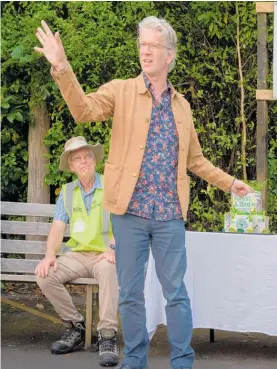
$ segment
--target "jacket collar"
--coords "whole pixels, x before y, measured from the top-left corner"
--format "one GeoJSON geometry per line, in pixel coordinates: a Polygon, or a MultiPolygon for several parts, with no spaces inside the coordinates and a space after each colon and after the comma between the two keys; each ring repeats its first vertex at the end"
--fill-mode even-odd
{"type": "MultiPolygon", "coordinates": [[[[142,71],[140,75],[136,77],[137,86],[139,94],[145,94],[148,90],[148,89],[145,82],[143,73],[142,71]]],[[[172,94],[172,98],[176,95],[177,91],[175,89],[172,85],[171,83],[169,84],[172,94]]]]}
{"type": "Polygon", "coordinates": [[[148,90],[148,88],[147,88],[143,77],[143,73],[140,74],[140,75],[136,77],[136,81],[139,94],[145,94],[148,90]]]}

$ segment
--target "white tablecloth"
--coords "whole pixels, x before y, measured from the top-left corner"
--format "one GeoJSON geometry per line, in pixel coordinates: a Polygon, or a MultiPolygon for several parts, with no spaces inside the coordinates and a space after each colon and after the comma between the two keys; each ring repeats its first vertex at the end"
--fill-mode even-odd
{"type": "MultiPolygon", "coordinates": [[[[277,235],[262,235],[190,232],[186,232],[187,266],[187,272],[184,280],[191,300],[194,328],[210,328],[241,332],[259,332],[277,336],[277,235]]],[[[150,337],[152,337],[158,324],[166,324],[165,308],[166,302],[162,294],[161,286],[157,278],[155,270],[155,263],[151,252],[145,282],[145,297],[147,320],[147,327],[150,337]]]]}

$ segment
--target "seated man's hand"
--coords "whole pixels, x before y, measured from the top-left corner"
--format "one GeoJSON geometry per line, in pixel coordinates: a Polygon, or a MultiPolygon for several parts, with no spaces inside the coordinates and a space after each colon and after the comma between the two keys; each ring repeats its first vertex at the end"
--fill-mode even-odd
{"type": "Polygon", "coordinates": [[[105,259],[109,262],[113,264],[115,264],[115,251],[110,248],[107,249],[107,250],[99,255],[97,259],[97,262],[99,262],[104,259],[105,259]]]}
{"type": "Polygon", "coordinates": [[[47,257],[47,256],[43,259],[42,259],[36,268],[34,274],[42,278],[44,278],[48,276],[50,266],[52,266],[54,267],[54,271],[56,271],[57,267],[57,260],[55,256],[53,257],[47,257]]]}

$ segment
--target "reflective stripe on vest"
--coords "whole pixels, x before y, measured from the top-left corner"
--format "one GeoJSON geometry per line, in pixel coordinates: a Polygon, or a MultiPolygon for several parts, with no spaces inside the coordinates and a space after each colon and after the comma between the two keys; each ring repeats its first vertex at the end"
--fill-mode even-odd
{"type": "MultiPolygon", "coordinates": [[[[66,207],[68,214],[69,218],[73,217],[72,216],[72,210],[73,196],[74,188],[75,190],[77,180],[66,184],[66,207]]],[[[102,236],[106,245],[108,246],[110,241],[109,240],[109,229],[110,213],[104,209],[102,208],[102,236]]],[[[100,176],[102,187],[103,185],[103,177],[100,176]]]]}

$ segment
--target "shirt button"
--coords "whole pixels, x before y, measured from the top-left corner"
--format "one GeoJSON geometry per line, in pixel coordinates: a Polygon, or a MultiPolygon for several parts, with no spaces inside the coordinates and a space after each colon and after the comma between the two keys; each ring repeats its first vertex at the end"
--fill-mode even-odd
{"type": "Polygon", "coordinates": [[[143,145],[140,145],[140,146],[141,151],[144,147],[143,145]]]}
{"type": "Polygon", "coordinates": [[[133,177],[137,177],[137,173],[133,173],[133,177]]]}
{"type": "Polygon", "coordinates": [[[149,117],[148,119],[147,117],[145,120],[145,123],[149,123],[150,121],[149,117]]]}

